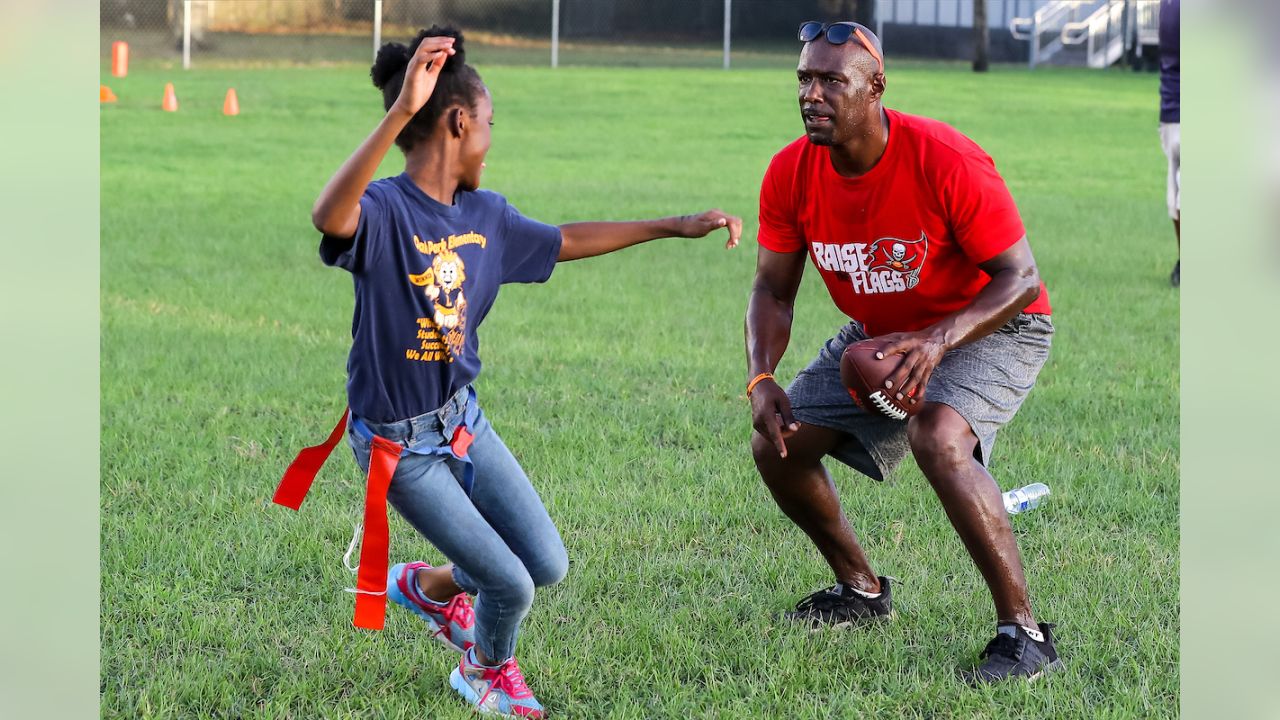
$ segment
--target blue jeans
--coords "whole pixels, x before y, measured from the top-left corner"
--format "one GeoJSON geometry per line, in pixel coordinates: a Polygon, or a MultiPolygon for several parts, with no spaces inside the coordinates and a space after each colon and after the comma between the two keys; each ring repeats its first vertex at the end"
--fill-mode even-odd
{"type": "MultiPolygon", "coordinates": [[[[474,487],[469,498],[462,488],[463,464],[455,459],[403,453],[387,493],[390,504],[454,565],[453,579],[460,588],[475,596],[476,632],[478,648],[494,662],[512,657],[520,623],[531,607],[535,588],[559,582],[567,572],[568,560],[564,545],[541,500],[518,463],[483,414],[470,430],[475,437],[468,454],[474,466],[474,487]]],[[[366,423],[374,434],[409,447],[435,447],[447,443],[462,420],[470,390],[465,387],[438,410],[410,419],[384,424],[366,423]]],[[[359,466],[367,473],[372,444],[348,427],[348,438],[359,466]]]]}

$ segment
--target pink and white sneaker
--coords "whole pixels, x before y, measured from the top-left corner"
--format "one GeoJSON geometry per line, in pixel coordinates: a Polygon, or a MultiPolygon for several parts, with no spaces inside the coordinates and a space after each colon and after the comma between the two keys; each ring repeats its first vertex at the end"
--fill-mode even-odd
{"type": "Polygon", "coordinates": [[[432,567],[424,562],[399,563],[391,568],[388,575],[387,594],[388,599],[412,611],[427,622],[431,628],[433,637],[454,651],[463,653],[475,643],[475,620],[473,608],[466,593],[459,593],[447,603],[438,603],[427,598],[418,586],[416,579],[416,570],[432,567]]]}
{"type": "Polygon", "coordinates": [[[481,714],[493,714],[501,717],[521,719],[541,719],[545,717],[545,710],[529,689],[514,657],[495,668],[478,664],[473,647],[463,654],[458,667],[453,670],[450,676],[450,685],[472,706],[481,714]]]}

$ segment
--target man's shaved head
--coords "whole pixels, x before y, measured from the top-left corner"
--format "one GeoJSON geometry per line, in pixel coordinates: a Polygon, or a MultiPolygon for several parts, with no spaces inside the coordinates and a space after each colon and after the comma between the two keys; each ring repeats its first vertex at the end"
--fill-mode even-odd
{"type": "MultiPolygon", "coordinates": [[[[885,79],[878,59],[855,37],[839,45],[834,45],[821,36],[804,44],[797,67],[798,95],[807,134],[811,142],[821,145],[838,145],[867,133],[873,125],[877,127],[880,121],[880,102],[885,86],[885,79]]],[[[873,34],[868,40],[875,42],[873,34]]]]}
{"type": "Polygon", "coordinates": [[[873,54],[854,38],[840,45],[834,45],[826,41],[824,36],[803,45],[798,67],[805,67],[807,59],[810,63],[826,61],[825,57],[820,60],[812,56],[813,53],[828,54],[839,58],[843,68],[852,76],[857,75],[869,79],[874,75],[881,72],[880,63],[873,54]]]}
{"type": "Polygon", "coordinates": [[[864,78],[868,80],[880,71],[878,61],[864,48],[855,41],[836,46],[821,39],[803,45],[797,70],[808,67],[813,69],[824,68],[838,68],[851,78],[864,78]]]}

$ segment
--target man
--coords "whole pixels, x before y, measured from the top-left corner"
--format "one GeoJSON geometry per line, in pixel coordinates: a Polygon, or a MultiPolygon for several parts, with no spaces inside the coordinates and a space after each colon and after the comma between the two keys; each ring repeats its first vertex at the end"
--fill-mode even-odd
{"type": "Polygon", "coordinates": [[[986,469],[997,430],[1013,417],[1047,358],[1052,331],[1049,303],[1015,206],[991,159],[976,144],[943,123],[883,108],[885,81],[879,40],[857,23],[802,24],[798,80],[805,134],[773,157],[761,190],[758,265],[746,318],[748,389],[756,431],[751,442],[758,470],[782,511],[808,534],[835,573],[836,584],[806,597],[788,617],[814,627],[843,626],[891,614],[889,579],[876,575],[841,510],[836,490],[821,461],[827,454],[880,481],[911,451],[989,587],[997,612],[997,634],[982,653],[984,663],[966,676],[972,681],[991,681],[1013,676],[1033,677],[1060,665],[1048,625],[1033,617],[1018,550],[998,487],[986,469]],[[852,319],[784,392],[772,375],[788,344],[796,292],[809,254],[836,305],[852,319]],[[906,423],[858,409],[839,379],[839,358],[847,344],[872,336],[890,339],[881,362],[898,364],[885,388],[909,399],[923,391],[922,409],[906,423]]]}
{"type": "MultiPolygon", "coordinates": [[[[1161,101],[1159,130],[1162,148],[1168,160],[1167,199],[1168,210],[1173,222],[1180,255],[1180,25],[1180,0],[1161,0],[1159,8],[1159,25],[1158,29],[1160,68],[1160,93],[1161,101]]],[[[1180,286],[1180,258],[1176,263],[1170,277],[1171,284],[1176,288],[1180,286]]]]}

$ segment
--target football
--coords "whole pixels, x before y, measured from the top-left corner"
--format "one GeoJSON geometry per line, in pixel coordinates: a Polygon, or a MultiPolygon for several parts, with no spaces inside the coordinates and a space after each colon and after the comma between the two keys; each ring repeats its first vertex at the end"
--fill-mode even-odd
{"type": "Polygon", "coordinates": [[[840,367],[841,379],[855,402],[868,412],[877,412],[895,420],[904,420],[916,414],[924,405],[923,392],[913,391],[915,402],[911,402],[911,398],[898,399],[896,391],[887,390],[884,386],[885,381],[898,367],[902,357],[887,356],[883,359],[877,359],[876,354],[887,343],[873,338],[849,344],[842,355],[840,367]]]}

